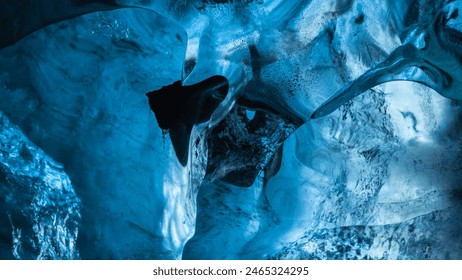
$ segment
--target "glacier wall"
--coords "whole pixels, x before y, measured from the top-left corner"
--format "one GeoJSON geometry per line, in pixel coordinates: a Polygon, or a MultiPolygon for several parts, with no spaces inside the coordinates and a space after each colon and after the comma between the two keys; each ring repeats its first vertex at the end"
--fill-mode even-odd
{"type": "Polygon", "coordinates": [[[184,168],[170,164],[174,158],[168,140],[157,126],[148,106],[144,94],[148,89],[158,87],[181,74],[182,56],[184,31],[156,14],[141,10],[127,10],[96,14],[91,14],[53,25],[34,33],[16,45],[2,50],[2,96],[1,111],[47,154],[63,165],[81,202],[79,233],[77,243],[81,259],[100,259],[178,258],[178,249],[192,233],[192,226],[187,223],[191,214],[186,201],[188,178],[184,168]]]}
{"type": "Polygon", "coordinates": [[[457,47],[462,40],[459,14],[460,1],[378,1],[374,0],[290,1],[132,1],[37,1],[7,1],[1,13],[0,86],[1,103],[0,206],[0,257],[24,259],[348,259],[460,259],[462,155],[461,146],[460,56],[457,47]],[[158,112],[151,111],[146,93],[161,94],[160,89],[180,80],[182,85],[174,90],[178,101],[160,105],[181,120],[194,118],[177,108],[188,108],[188,112],[208,111],[181,140],[188,145],[186,160],[179,160],[172,129],[161,130],[158,112]],[[217,74],[228,80],[227,95],[217,108],[181,96],[187,87],[197,89],[199,97],[210,89],[201,82],[217,74]]]}

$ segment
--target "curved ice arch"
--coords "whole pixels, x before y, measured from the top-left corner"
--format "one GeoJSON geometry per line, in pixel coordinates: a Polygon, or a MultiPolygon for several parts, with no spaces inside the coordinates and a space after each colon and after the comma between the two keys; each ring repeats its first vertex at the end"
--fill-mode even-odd
{"type": "Polygon", "coordinates": [[[459,16],[459,10],[462,6],[461,1],[438,1],[419,23],[416,38],[412,38],[414,42],[407,43],[399,47],[390,54],[386,60],[366,72],[358,78],[341,89],[314,112],[312,118],[322,117],[331,113],[346,102],[368,90],[378,85],[393,81],[408,81],[420,83],[433,89],[445,97],[456,100],[462,100],[460,89],[462,85],[462,53],[460,49],[462,42],[462,32],[459,16]],[[421,71],[410,71],[413,67],[421,71]]]}

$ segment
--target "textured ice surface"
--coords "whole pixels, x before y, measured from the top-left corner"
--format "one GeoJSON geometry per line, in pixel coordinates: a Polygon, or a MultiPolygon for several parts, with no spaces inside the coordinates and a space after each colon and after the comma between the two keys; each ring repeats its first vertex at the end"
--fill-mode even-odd
{"type": "Polygon", "coordinates": [[[63,165],[82,202],[80,229],[78,243],[81,258],[174,258],[179,256],[178,249],[193,230],[190,220],[193,215],[185,197],[188,190],[186,170],[175,164],[175,157],[168,140],[164,137],[147,105],[144,93],[151,88],[159,87],[178,78],[181,74],[184,44],[184,32],[170,22],[152,12],[140,10],[120,10],[101,14],[91,14],[47,27],[36,32],[14,46],[3,50],[1,55],[2,81],[2,98],[1,109],[28,137],[48,154],[63,165]]]}
{"type": "MultiPolygon", "coordinates": [[[[60,1],[7,1],[0,15],[2,30],[0,60],[0,104],[1,128],[0,181],[2,205],[0,209],[0,257],[9,258],[157,259],[163,258],[214,259],[357,259],[462,259],[461,243],[462,157],[462,104],[460,98],[460,1],[297,0],[237,1],[60,1]],[[229,93],[210,119],[193,127],[189,143],[188,165],[182,166],[176,155],[168,132],[160,129],[145,94],[180,80],[184,86],[193,85],[215,75],[221,75],[229,81],[229,93]]],[[[175,114],[175,105],[165,109],[175,114]]]]}
{"type": "Polygon", "coordinates": [[[2,241],[0,245],[2,258],[41,259],[74,259],[80,257],[76,243],[80,218],[80,202],[76,195],[68,177],[61,166],[55,162],[26,138],[22,132],[8,120],[4,114],[0,112],[0,192],[2,199],[2,213],[0,217],[2,224],[0,231],[2,241]]]}

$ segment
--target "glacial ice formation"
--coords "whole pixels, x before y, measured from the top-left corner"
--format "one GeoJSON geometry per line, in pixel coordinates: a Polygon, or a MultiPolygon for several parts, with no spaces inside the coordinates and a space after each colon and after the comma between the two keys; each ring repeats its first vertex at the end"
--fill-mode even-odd
{"type": "Polygon", "coordinates": [[[73,259],[79,257],[76,241],[80,216],[80,201],[76,196],[69,179],[60,165],[55,162],[29,141],[18,128],[11,124],[7,117],[0,113],[0,169],[2,177],[0,183],[0,193],[2,197],[2,226],[1,231],[2,241],[1,254],[2,258],[41,259],[73,259]]]}
{"type": "Polygon", "coordinates": [[[460,259],[462,255],[462,171],[462,109],[461,58],[462,28],[459,15],[462,1],[296,0],[186,0],[62,0],[4,0],[0,12],[0,200],[0,258],[5,259],[367,259],[460,259]]]}

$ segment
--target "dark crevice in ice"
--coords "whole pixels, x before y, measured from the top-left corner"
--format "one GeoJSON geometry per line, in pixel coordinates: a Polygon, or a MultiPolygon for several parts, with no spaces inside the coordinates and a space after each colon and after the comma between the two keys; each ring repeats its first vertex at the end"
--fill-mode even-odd
{"type": "Polygon", "coordinates": [[[170,137],[178,159],[183,166],[187,165],[191,131],[194,125],[207,122],[210,118],[217,107],[225,98],[228,92],[228,80],[222,76],[213,76],[199,83],[189,86],[183,86],[179,80],[171,85],[163,87],[160,89],[147,93],[149,100],[149,104],[156,117],[158,124],[160,128],[169,131],[170,137]]]}
{"type": "Polygon", "coordinates": [[[208,157],[206,178],[211,181],[217,180],[221,180],[234,185],[244,187],[248,187],[252,185],[260,172],[264,171],[266,166],[265,178],[268,179],[276,174],[279,169],[281,158],[281,153],[273,154],[277,151],[280,151],[280,147],[283,142],[296,128],[292,123],[275,114],[265,111],[257,110],[254,117],[250,120],[247,118],[245,109],[238,104],[210,133],[208,139],[208,157]]]}

